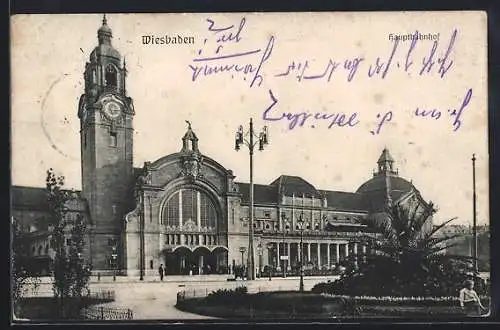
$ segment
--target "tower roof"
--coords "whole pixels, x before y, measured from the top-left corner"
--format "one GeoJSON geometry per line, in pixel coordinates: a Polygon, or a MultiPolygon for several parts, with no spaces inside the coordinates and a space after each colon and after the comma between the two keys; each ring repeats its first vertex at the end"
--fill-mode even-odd
{"type": "Polygon", "coordinates": [[[191,127],[191,123],[187,119],[186,122],[188,124],[188,128],[185,134],[182,139],[183,148],[182,146],[182,152],[187,153],[195,153],[199,154],[198,143],[198,139],[196,135],[193,131],[191,127]]]}
{"type": "Polygon", "coordinates": [[[394,162],[394,160],[392,156],[390,154],[388,149],[386,148],[384,148],[378,160],[378,163],[390,162],[394,162]]]}
{"type": "Polygon", "coordinates": [[[106,15],[104,14],[102,22],[102,26],[98,29],[98,34],[99,38],[101,36],[112,37],[112,32],[111,28],[107,25],[107,22],[106,15]]]}
{"type": "Polygon", "coordinates": [[[100,56],[104,56],[108,58],[113,58],[119,61],[121,57],[120,53],[111,45],[112,34],[112,30],[108,25],[106,15],[103,15],[102,26],[98,29],[97,33],[98,37],[98,44],[92,52],[90,56],[91,63],[97,61],[100,56]]]}

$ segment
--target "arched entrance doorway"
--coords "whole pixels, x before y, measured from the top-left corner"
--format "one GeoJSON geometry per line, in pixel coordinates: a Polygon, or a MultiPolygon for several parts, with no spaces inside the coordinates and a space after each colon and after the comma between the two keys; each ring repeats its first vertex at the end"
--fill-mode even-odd
{"type": "Polygon", "coordinates": [[[163,251],[164,259],[164,263],[167,275],[196,275],[223,274],[228,274],[227,253],[227,248],[220,246],[211,251],[210,249],[204,246],[198,246],[192,252],[187,246],[180,246],[172,250],[166,249],[163,251]]]}

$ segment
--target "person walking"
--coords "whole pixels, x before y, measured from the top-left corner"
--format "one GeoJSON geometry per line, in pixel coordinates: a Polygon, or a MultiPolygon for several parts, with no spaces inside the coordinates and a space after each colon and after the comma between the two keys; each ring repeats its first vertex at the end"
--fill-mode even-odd
{"type": "Polygon", "coordinates": [[[159,272],[161,282],[162,280],[163,282],[164,275],[164,271],[163,264],[161,264],[158,270],[159,272]]]}
{"type": "Polygon", "coordinates": [[[482,304],[474,288],[474,281],[468,279],[465,283],[464,288],[461,289],[459,293],[459,299],[460,305],[463,311],[469,316],[477,316],[481,315],[481,311],[486,309],[482,304]]]}

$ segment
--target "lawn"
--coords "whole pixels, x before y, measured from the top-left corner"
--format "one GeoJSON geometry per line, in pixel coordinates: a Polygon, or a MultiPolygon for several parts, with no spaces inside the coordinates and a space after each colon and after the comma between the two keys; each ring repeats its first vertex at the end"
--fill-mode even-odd
{"type": "MultiPolygon", "coordinates": [[[[407,318],[422,317],[440,317],[455,318],[465,316],[456,302],[454,301],[436,303],[408,301],[389,302],[385,301],[379,304],[372,300],[355,299],[355,300],[329,296],[308,292],[268,292],[252,294],[242,293],[237,294],[226,292],[202,298],[179,300],[176,306],[178,309],[198,314],[229,319],[253,318],[258,319],[291,319],[312,318],[319,319],[336,317],[351,318],[366,317],[370,318],[379,317],[403,317],[407,318]]],[[[489,306],[489,301],[483,300],[484,305],[489,306]]]]}
{"type": "Polygon", "coordinates": [[[63,304],[65,308],[65,314],[61,313],[61,307],[59,301],[52,297],[32,297],[21,299],[15,316],[20,319],[39,320],[75,319],[80,319],[79,314],[81,309],[89,306],[113,301],[113,298],[109,297],[93,297],[71,298],[66,298],[63,304]]]}

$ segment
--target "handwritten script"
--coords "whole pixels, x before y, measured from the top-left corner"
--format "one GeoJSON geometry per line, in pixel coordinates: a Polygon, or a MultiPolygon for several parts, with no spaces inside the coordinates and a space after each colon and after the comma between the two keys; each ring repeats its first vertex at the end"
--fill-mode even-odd
{"type": "MultiPolygon", "coordinates": [[[[389,40],[386,53],[374,58],[367,58],[362,54],[355,54],[346,58],[331,58],[322,63],[314,58],[303,60],[291,59],[285,67],[275,68],[270,65],[274,48],[279,46],[275,35],[270,35],[266,40],[262,40],[261,47],[247,48],[245,44],[245,33],[248,23],[244,17],[234,24],[222,25],[210,18],[206,19],[207,35],[196,55],[188,66],[192,82],[196,82],[216,76],[226,76],[232,79],[241,79],[247,83],[249,88],[262,88],[266,79],[292,79],[300,83],[310,83],[314,81],[326,84],[338,80],[351,84],[360,79],[385,80],[398,71],[405,73],[410,78],[429,77],[433,76],[440,80],[446,79],[454,67],[454,51],[459,35],[457,28],[452,30],[444,41],[436,40],[432,42],[419,40],[419,31],[415,30],[412,42],[407,44],[396,38],[389,40]]],[[[263,120],[274,122],[285,122],[289,130],[302,127],[336,129],[350,129],[358,127],[363,119],[375,124],[368,132],[373,135],[379,135],[387,123],[397,120],[398,112],[392,109],[374,114],[374,118],[362,118],[362,114],[345,109],[341,111],[316,111],[312,109],[302,109],[293,112],[280,110],[279,97],[270,89],[266,89],[271,103],[262,112],[263,120]]],[[[415,104],[407,109],[416,120],[445,120],[449,122],[451,131],[456,132],[462,127],[464,114],[473,98],[472,88],[468,88],[463,93],[462,99],[444,109],[415,104]]]]}

